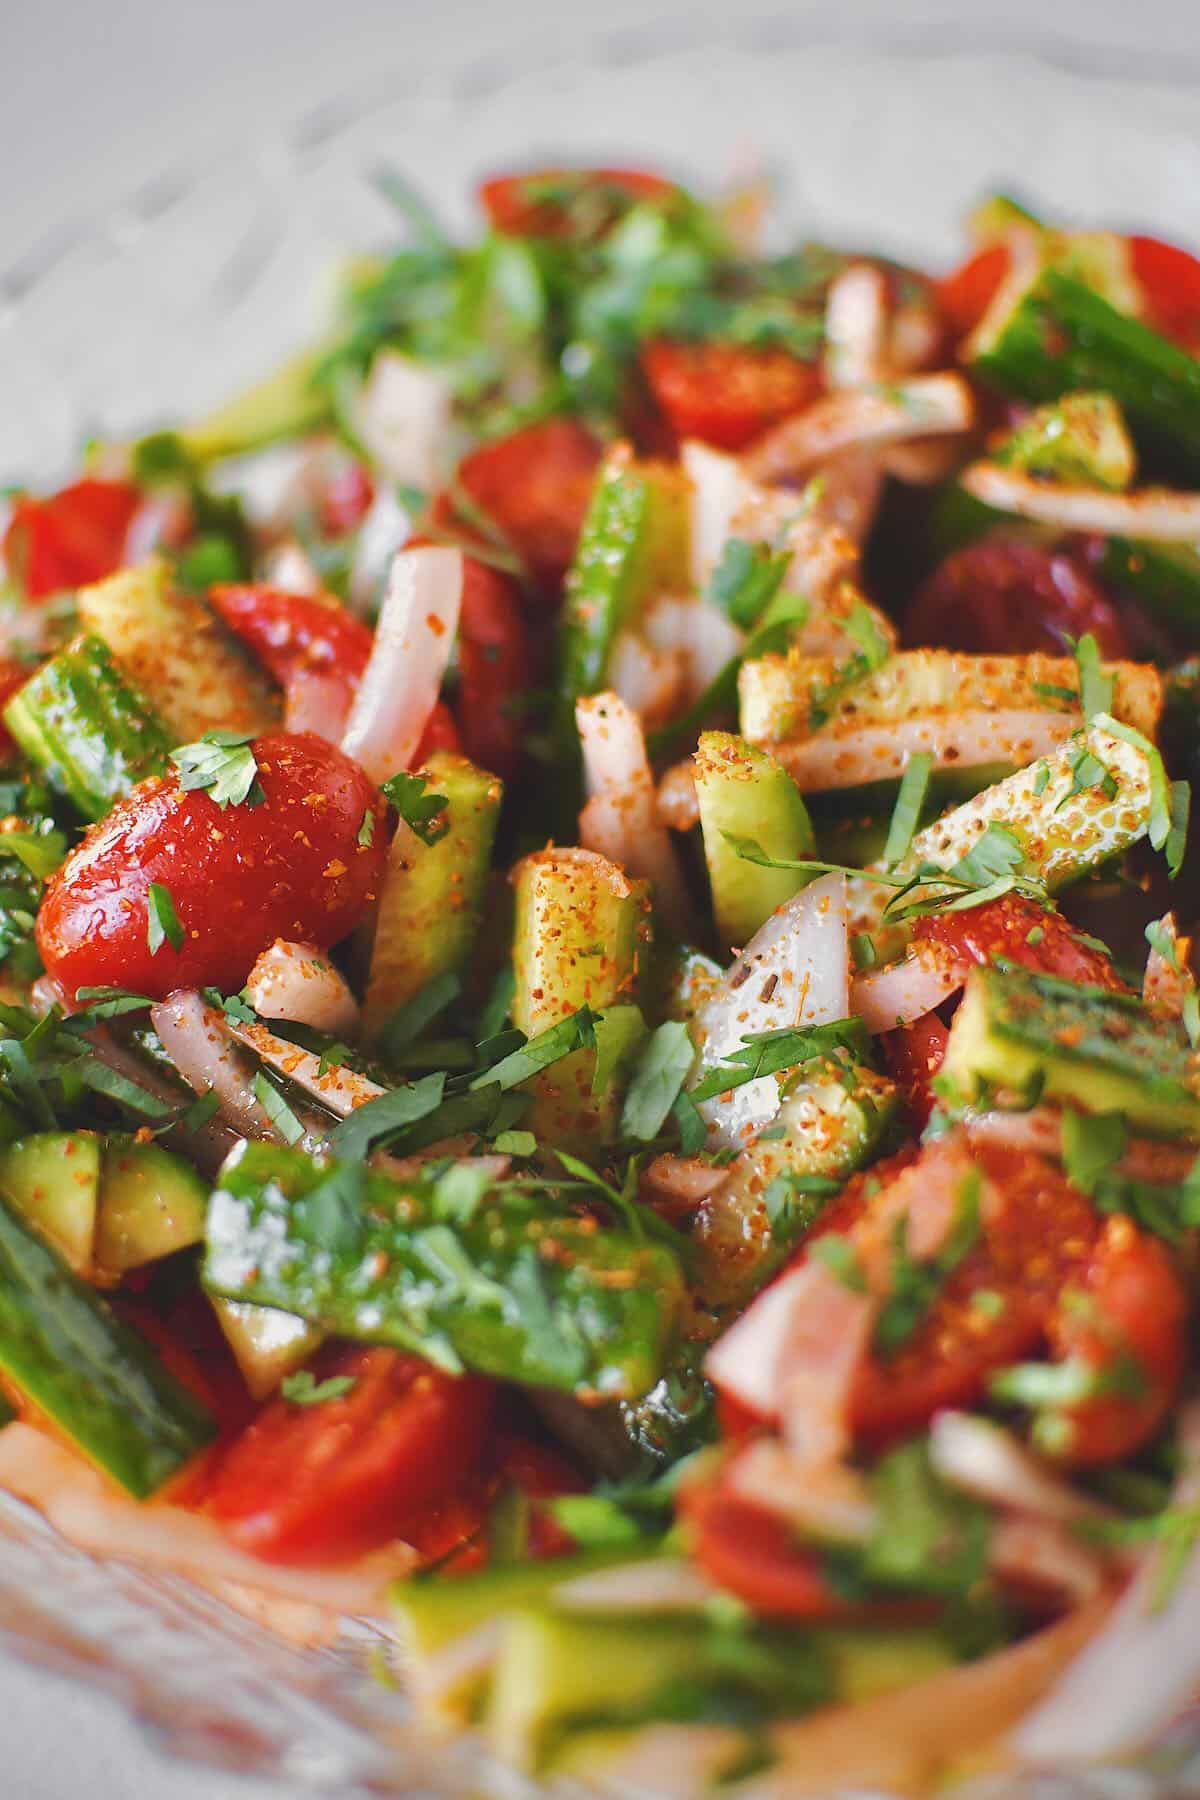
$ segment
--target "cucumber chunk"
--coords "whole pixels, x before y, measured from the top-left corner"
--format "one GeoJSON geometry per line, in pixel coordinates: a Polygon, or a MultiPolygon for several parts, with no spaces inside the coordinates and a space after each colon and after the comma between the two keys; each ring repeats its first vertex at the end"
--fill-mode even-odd
{"type": "Polygon", "coordinates": [[[94,1255],[101,1270],[117,1275],[197,1243],[203,1238],[209,1188],[189,1162],[157,1146],[110,1136],[104,1148],[94,1255]]]}
{"type": "Polygon", "coordinates": [[[795,782],[769,753],[726,731],[703,732],[693,761],[701,826],[718,935],[725,944],[743,948],[766,919],[805,885],[807,877],[801,872],[763,868],[738,856],[725,834],[753,838],[770,856],[790,860],[813,855],[815,841],[809,814],[795,782]]]}
{"type": "Polygon", "coordinates": [[[93,1131],[36,1133],[9,1145],[0,1155],[0,1191],[36,1231],[57,1250],[75,1273],[86,1279],[91,1272],[101,1178],[102,1139],[93,1131]]]}

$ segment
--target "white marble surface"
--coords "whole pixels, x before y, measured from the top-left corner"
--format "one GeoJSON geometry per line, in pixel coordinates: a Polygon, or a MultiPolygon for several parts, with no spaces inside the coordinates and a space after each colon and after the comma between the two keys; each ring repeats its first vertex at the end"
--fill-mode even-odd
{"type": "MultiPolygon", "coordinates": [[[[606,0],[601,12],[562,0],[521,0],[483,8],[477,0],[338,0],[336,7],[310,0],[41,0],[36,6],[0,2],[0,64],[5,76],[0,118],[0,270],[10,266],[51,232],[75,217],[90,216],[166,166],[191,163],[221,142],[263,143],[301,111],[416,59],[481,58],[531,36],[630,26],[672,17],[696,19],[710,9],[680,0],[606,0]]],[[[133,1725],[105,1699],[46,1672],[0,1662],[0,1711],[7,1723],[0,1789],[6,1800],[215,1800],[280,1800],[282,1789],[162,1761],[133,1725]]],[[[867,38],[884,26],[938,39],[939,21],[953,20],[957,37],[974,30],[981,44],[1047,44],[1056,54],[1100,56],[1113,71],[1145,69],[1147,58],[1173,58],[1175,79],[1200,81],[1200,33],[1192,0],[1059,0],[1051,13],[1042,0],[1007,0],[1003,8],[952,0],[843,0],[839,7],[801,3],[785,10],[827,34],[832,23],[867,38]]],[[[754,5],[745,9],[775,15],[786,9],[754,5]]]]}

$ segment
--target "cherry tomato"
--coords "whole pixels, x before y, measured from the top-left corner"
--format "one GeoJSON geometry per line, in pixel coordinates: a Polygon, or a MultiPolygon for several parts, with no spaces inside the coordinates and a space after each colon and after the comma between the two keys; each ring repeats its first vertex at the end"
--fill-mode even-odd
{"type": "Polygon", "coordinates": [[[649,172],[609,168],[587,169],[550,169],[496,177],[481,184],[478,197],[493,229],[514,236],[590,241],[604,234],[634,203],[662,200],[679,191],[672,182],[649,172]]]}
{"type": "Polygon", "coordinates": [[[574,1466],[557,1450],[528,1437],[509,1435],[499,1441],[497,1463],[500,1481],[515,1485],[530,1501],[528,1555],[533,1559],[544,1559],[567,1553],[575,1547],[573,1539],[541,1502],[561,1496],[584,1491],[585,1484],[574,1466]]]}
{"type": "Polygon", "coordinates": [[[108,1299],[117,1314],[147,1340],[169,1371],[208,1408],[225,1439],[243,1429],[254,1412],[254,1403],[207,1296],[195,1286],[164,1301],[152,1291],[135,1295],[127,1285],[108,1299]]]}
{"type": "Polygon", "coordinates": [[[972,254],[936,287],[939,307],[954,336],[959,339],[969,334],[981,320],[1009,269],[1010,251],[1004,243],[989,245],[972,254]]]}
{"type": "Polygon", "coordinates": [[[1187,1360],[1189,1299],[1163,1243],[1138,1230],[1127,1217],[1110,1218],[1091,1258],[1081,1288],[1066,1292],[1050,1324],[1051,1345],[1059,1359],[1077,1359],[1096,1374],[1106,1391],[1054,1410],[1052,1433],[1038,1435],[1046,1449],[1074,1466],[1091,1466],[1118,1460],[1138,1449],[1161,1425],[1176,1397],[1187,1360]]]}
{"type": "Polygon", "coordinates": [[[756,1612],[782,1618],[816,1620],[846,1618],[852,1609],[830,1584],[817,1553],[799,1546],[783,1521],[759,1507],[722,1491],[719,1485],[708,1483],[684,1486],[680,1491],[679,1506],[690,1536],[693,1553],[703,1572],[716,1584],[736,1596],[756,1612]]]}
{"type": "Polygon", "coordinates": [[[910,646],[930,645],[976,653],[1004,654],[1043,651],[1063,654],[1069,640],[1091,631],[1103,656],[1115,660],[1131,655],[1128,636],[1115,605],[1077,557],[1065,551],[1053,551],[1015,537],[994,535],[949,554],[921,587],[908,611],[903,637],[910,646]]]}
{"type": "Polygon", "coordinates": [[[48,884],[37,922],[37,941],[47,972],[71,995],[81,985],[121,985],[152,997],[164,997],[175,988],[213,985],[229,993],[241,987],[257,955],[278,937],[328,947],[350,932],[378,890],[386,857],[386,801],[358,765],[314,733],[263,736],[252,745],[264,798],[258,805],[231,805],[222,810],[205,790],[183,790],[175,773],[143,782],[87,835],[48,884]],[[150,884],[167,887],[184,934],[179,950],[166,941],[152,954],[147,940],[150,884]],[[370,844],[359,841],[366,816],[376,821],[370,844]]]}
{"type": "Polygon", "coordinates": [[[1129,241],[1135,277],[1142,288],[1146,322],[1194,356],[1200,353],[1200,259],[1176,246],[1148,236],[1133,236],[1129,241]]]}
{"type": "Polygon", "coordinates": [[[443,702],[438,701],[427,722],[414,757],[414,767],[419,768],[433,751],[439,749],[460,752],[464,746],[450,709],[443,702]]]}
{"type": "Polygon", "coordinates": [[[915,1128],[921,1131],[928,1122],[936,1102],[931,1083],[941,1067],[948,1039],[948,1029],[935,1012],[930,1013],[896,1029],[881,1034],[877,1041],[881,1050],[885,1068],[899,1089],[915,1128]]]}
{"type": "MultiPolygon", "coordinates": [[[[459,465],[458,480],[472,501],[495,523],[540,586],[553,588],[561,581],[572,560],[603,449],[587,428],[571,417],[557,416],[528,426],[476,449],[459,465]]],[[[454,515],[452,502],[437,511],[454,515]]]]}
{"type": "Polygon", "coordinates": [[[370,628],[333,597],[296,594],[261,584],[218,585],[210,591],[210,602],[232,630],[285,689],[298,673],[310,671],[341,676],[351,690],[357,687],[375,642],[370,628]]]}
{"type": "Polygon", "coordinates": [[[477,1377],[453,1378],[415,1356],[388,1349],[341,1346],[322,1354],[313,1369],[316,1381],[344,1377],[354,1384],[343,1396],[303,1407],[280,1397],[270,1401],[227,1452],[214,1476],[207,1507],[240,1548],[267,1561],[302,1565],[349,1560],[401,1536],[448,1501],[473,1472],[482,1456],[493,1403],[494,1385],[477,1377]]]}
{"type": "Polygon", "coordinates": [[[820,369],[780,349],[752,349],[723,343],[688,343],[662,339],[647,344],[641,355],[642,368],[655,401],[679,439],[695,437],[724,450],[740,450],[769,427],[802,409],[814,399],[820,388],[820,369]]]}
{"type": "Polygon", "coordinates": [[[339,460],[337,466],[323,484],[319,494],[317,510],[321,531],[326,537],[339,538],[355,530],[361,523],[372,505],[375,491],[371,477],[364,465],[356,460],[339,460]]]}
{"type": "Polygon", "coordinates": [[[1082,1275],[1098,1235],[1099,1221],[1089,1201],[1073,1188],[1059,1168],[1036,1154],[998,1146],[980,1146],[973,1153],[998,1203],[985,1210],[978,1241],[946,1281],[922,1321],[892,1357],[873,1352],[860,1367],[850,1404],[857,1437],[876,1448],[922,1429],[940,1408],[971,1405],[981,1396],[992,1373],[1039,1350],[1064,1286],[1082,1275]]]}
{"type": "Polygon", "coordinates": [[[122,566],[127,530],[142,500],[138,490],[128,483],[84,479],[44,499],[18,498],[2,544],[7,568],[27,599],[39,599],[102,579],[122,566]]]}
{"type": "Polygon", "coordinates": [[[1128,991],[1107,954],[1081,939],[1067,920],[1060,914],[1014,894],[1010,894],[966,911],[933,913],[918,920],[913,930],[914,941],[932,941],[950,950],[965,961],[982,965],[1002,958],[1028,969],[1115,992],[1128,991]]]}

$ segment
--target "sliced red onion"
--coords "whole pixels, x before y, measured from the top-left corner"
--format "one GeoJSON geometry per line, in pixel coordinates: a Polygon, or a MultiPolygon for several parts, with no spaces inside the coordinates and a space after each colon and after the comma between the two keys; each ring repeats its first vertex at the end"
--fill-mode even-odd
{"type": "Polygon", "coordinates": [[[693,1564],[678,1557],[664,1557],[647,1560],[639,1560],[568,1579],[553,1590],[552,1606],[573,1611],[620,1613],[692,1613],[717,1599],[721,1591],[706,1579],[693,1564]]]}
{"type": "MultiPolygon", "coordinates": [[[[812,883],[769,917],[740,955],[698,1017],[701,1040],[699,1071],[727,1061],[746,1036],[789,1026],[824,1024],[847,1016],[849,996],[849,962],[846,931],[844,878],[833,874],[812,883]]],[[[780,1104],[779,1078],[767,1075],[700,1105],[709,1130],[710,1147],[742,1147],[772,1120],[780,1104]]]]}
{"type": "Polygon", "coordinates": [[[881,461],[887,473],[906,485],[922,487],[941,484],[957,467],[962,460],[962,443],[960,437],[950,436],[945,438],[931,438],[890,446],[883,454],[881,461]]]}
{"type": "Polygon", "coordinates": [[[770,482],[807,473],[841,452],[970,430],[974,422],[974,400],[967,380],[955,372],[913,376],[881,388],[846,390],[829,394],[768,432],[743,459],[747,472],[756,480],[770,482]]]}
{"type": "MultiPolygon", "coordinates": [[[[99,1060],[137,1086],[172,1108],[178,1108],[181,1098],[179,1090],[144,1058],[117,1040],[106,1026],[98,1024],[88,1029],[88,1043],[99,1060]]],[[[240,1140],[240,1134],[217,1116],[197,1126],[173,1125],[161,1135],[166,1144],[185,1153],[208,1175],[213,1175],[240,1140]]]]}
{"type": "Polygon", "coordinates": [[[1019,768],[1056,749],[1081,724],[1081,714],[1043,707],[951,712],[942,710],[876,725],[852,715],[810,738],[771,745],[772,752],[804,792],[833,790],[900,778],[912,753],[930,752],[937,768],[969,769],[997,763],[1019,768]]]}
{"type": "Polygon", "coordinates": [[[638,1196],[643,1200],[690,1209],[698,1205],[724,1183],[728,1176],[728,1167],[701,1159],[664,1153],[654,1159],[642,1173],[638,1196]]]}
{"type": "Polygon", "coordinates": [[[1082,1519],[1111,1516],[1111,1510],[1080,1491],[1001,1426],[978,1415],[948,1410],[936,1414],[929,1430],[929,1451],[934,1467],[945,1480],[983,1500],[1012,1512],[1063,1525],[1082,1519]]]}
{"type": "Polygon", "coordinates": [[[341,747],[378,783],[409,767],[438,696],[457,632],[463,584],[463,554],[457,549],[429,546],[400,551],[395,557],[373,648],[352,709],[341,747]]]}
{"type": "Polygon", "coordinates": [[[310,945],[292,943],[279,939],[257,957],[244,989],[250,1005],[261,1017],[291,1020],[334,1035],[353,1035],[359,1022],[359,1008],[343,976],[323,954],[310,945]]]}
{"type": "Polygon", "coordinates": [[[769,535],[783,519],[782,507],[746,476],[738,459],[695,440],[684,441],[679,458],[690,485],[690,538],[693,582],[698,592],[704,589],[731,536],[735,535],[735,520],[741,516],[745,526],[747,510],[761,503],[773,514],[765,535],[769,535]]]}
{"type": "Polygon", "coordinates": [[[865,1544],[874,1535],[880,1520],[863,1474],[845,1463],[831,1463],[820,1466],[797,1461],[780,1439],[757,1438],[735,1457],[724,1477],[725,1490],[780,1517],[805,1537],[840,1544],[865,1544]]]}
{"type": "Polygon", "coordinates": [[[962,988],[967,978],[967,965],[934,943],[916,944],[900,961],[855,976],[850,993],[850,1010],[861,1018],[867,1030],[873,1035],[904,1025],[924,1016],[962,988]]]}
{"type": "Polygon", "coordinates": [[[397,498],[389,486],[381,485],[376,492],[369,509],[358,530],[348,585],[348,595],[352,608],[361,613],[372,609],[395,555],[403,546],[413,531],[413,515],[397,498]]]}
{"type": "Polygon", "coordinates": [[[327,1111],[340,1118],[388,1091],[366,1077],[345,1067],[330,1067],[322,1074],[320,1070],[320,1057],[269,1031],[267,1026],[230,1021],[229,1030],[234,1039],[253,1051],[258,1058],[317,1099],[327,1111]]]}
{"type": "Polygon", "coordinates": [[[672,830],[688,831],[699,823],[699,808],[693,761],[690,757],[666,770],[659,784],[656,803],[658,816],[661,822],[672,830]]]}
{"type": "Polygon", "coordinates": [[[181,990],[151,1008],[151,1021],[175,1068],[193,1090],[200,1094],[216,1092],[225,1121],[241,1136],[276,1142],[278,1135],[270,1119],[253,1094],[253,1072],[239,1054],[230,1025],[222,1013],[211,1007],[195,991],[181,990]]]}
{"type": "Polygon", "coordinates": [[[378,469],[390,482],[430,490],[443,478],[449,458],[453,395],[446,375],[393,350],[378,351],[354,409],[354,430],[378,469]]]}
{"type": "Polygon", "coordinates": [[[302,667],[296,671],[289,682],[285,697],[285,730],[291,733],[309,731],[336,745],[341,744],[350,710],[350,695],[344,679],[323,672],[317,667],[302,667]]]}
{"type": "Polygon", "coordinates": [[[1158,932],[1170,948],[1166,956],[1155,946],[1151,947],[1144,974],[1142,993],[1146,1004],[1161,1014],[1181,1018],[1187,996],[1196,992],[1196,982],[1188,961],[1191,940],[1180,937],[1174,912],[1168,912],[1157,923],[1158,932]]]}
{"type": "Polygon", "coordinates": [[[718,607],[700,598],[665,595],[652,602],[645,611],[640,626],[644,639],[655,651],[680,659],[686,671],[687,699],[697,698],[743,646],[745,636],[718,607]]]}
{"type": "Polygon", "coordinates": [[[673,842],[658,818],[655,790],[640,720],[616,694],[609,692],[582,699],[576,704],[576,720],[582,748],[585,776],[590,799],[580,815],[580,843],[623,867],[628,874],[651,880],[662,916],[677,934],[686,935],[693,912],[673,842]]]}
{"type": "Polygon", "coordinates": [[[266,558],[263,570],[263,579],[275,588],[299,595],[314,595],[322,593],[322,581],[313,563],[300,544],[293,539],[288,539],[273,549],[266,558]]]}
{"type": "Polygon", "coordinates": [[[1195,543],[1200,537],[1200,494],[1151,486],[1122,494],[1101,488],[1042,480],[996,463],[982,461],[971,465],[958,477],[963,488],[987,506],[1066,531],[1112,536],[1127,536],[1149,541],[1195,543]]]}
{"type": "Polygon", "coordinates": [[[689,687],[687,655],[679,649],[659,649],[638,630],[630,628],[618,633],[614,642],[608,670],[612,691],[639,717],[656,724],[667,720],[686,699],[689,687]]]}
{"type": "Polygon", "coordinates": [[[888,374],[888,286],[883,271],[868,263],[858,263],[841,270],[830,284],[826,298],[824,367],[828,386],[832,389],[860,388],[884,380],[888,374]]]}
{"type": "Polygon", "coordinates": [[[989,1570],[1001,1581],[1026,1592],[1030,1587],[1053,1598],[1061,1608],[1078,1607],[1104,1593],[1112,1574],[1104,1557],[1088,1547],[1062,1525],[1041,1518],[1009,1517],[994,1521],[988,1536],[987,1561],[989,1570]]]}
{"type": "MultiPolygon", "coordinates": [[[[1196,1542],[1167,1593],[1161,1592],[1163,1544],[1147,1557],[1117,1603],[1104,1629],[1090,1642],[1049,1693],[1012,1734],[1009,1746],[1022,1761],[1033,1763],[1104,1759],[1134,1750],[1164,1728],[1194,1698],[1200,1682],[1200,1544],[1196,1542]]],[[[1171,1506],[1182,1510],[1200,1505],[1200,1403],[1191,1401],[1180,1418],[1180,1445],[1185,1464],[1172,1493],[1171,1506]]]]}

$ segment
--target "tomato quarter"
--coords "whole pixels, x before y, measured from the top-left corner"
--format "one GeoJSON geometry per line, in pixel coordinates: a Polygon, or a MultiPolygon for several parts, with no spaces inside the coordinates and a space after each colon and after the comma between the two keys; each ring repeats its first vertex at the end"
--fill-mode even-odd
{"type": "Polygon", "coordinates": [[[816,397],[821,385],[819,368],[780,349],[753,349],[722,343],[686,343],[659,338],[642,351],[642,368],[656,403],[679,439],[696,438],[725,450],[740,450],[771,426],[802,409],[816,397]]]}

